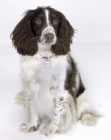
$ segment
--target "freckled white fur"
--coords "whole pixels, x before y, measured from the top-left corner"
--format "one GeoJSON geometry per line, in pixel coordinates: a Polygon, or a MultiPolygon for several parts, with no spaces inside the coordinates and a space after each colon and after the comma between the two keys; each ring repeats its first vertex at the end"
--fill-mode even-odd
{"type": "MultiPolygon", "coordinates": [[[[53,124],[56,128],[54,132],[58,130],[59,131],[61,132],[66,130],[69,126],[73,119],[73,114],[72,116],[71,109],[73,113],[73,111],[74,103],[72,98],[64,89],[64,85],[66,77],[66,70],[68,69],[69,65],[67,59],[68,55],[63,56],[59,56],[57,57],[54,55],[49,51],[38,51],[37,55],[31,56],[21,56],[21,76],[22,82],[25,92],[24,96],[28,98],[28,99],[25,103],[25,104],[30,116],[30,121],[26,126],[22,125],[21,127],[21,131],[28,132],[30,129],[32,123],[33,126],[37,126],[37,121],[39,121],[39,117],[44,118],[42,117],[46,116],[52,120],[51,125],[53,124]],[[44,68],[44,63],[46,60],[39,56],[44,56],[49,58],[51,62],[51,68],[44,68]],[[66,102],[68,103],[62,103],[58,100],[62,97],[63,98],[64,96],[64,102],[68,101],[66,102]],[[66,109],[68,109],[69,110],[67,115],[64,116],[64,112],[66,114],[66,109]],[[55,119],[54,115],[57,113],[58,116],[55,119]],[[58,106],[56,105],[60,106],[56,110],[54,109],[58,106]],[[65,120],[59,118],[63,116],[65,120]],[[64,110],[63,106],[64,104],[65,108],[64,110]],[[64,120],[66,123],[63,124],[64,120]]],[[[21,96],[23,96],[23,91],[16,96],[16,101],[17,99],[19,104],[20,102],[21,96]]],[[[42,133],[46,133],[43,131],[42,129],[42,133]]],[[[23,104],[23,102],[20,103],[23,104]]]]}
{"type": "Polygon", "coordinates": [[[22,56],[22,65],[21,69],[22,81],[24,89],[28,92],[32,92],[28,94],[33,94],[32,97],[34,101],[35,106],[37,111],[40,116],[44,116],[45,115],[51,118],[51,117],[53,113],[55,104],[54,105],[54,100],[58,95],[55,91],[51,92],[50,91],[51,88],[54,89],[58,90],[58,92],[63,91],[64,84],[66,76],[66,70],[68,66],[67,57],[68,56],[58,56],[60,57],[52,56],[52,55],[51,52],[44,51],[44,53],[42,50],[42,55],[46,57],[48,57],[51,55],[52,57],[50,58],[51,64],[51,68],[44,68],[44,63],[46,60],[39,57],[38,57],[41,52],[38,52],[38,55],[32,56],[34,57],[28,56],[22,56]],[[27,88],[28,86],[28,90],[27,88]]]}

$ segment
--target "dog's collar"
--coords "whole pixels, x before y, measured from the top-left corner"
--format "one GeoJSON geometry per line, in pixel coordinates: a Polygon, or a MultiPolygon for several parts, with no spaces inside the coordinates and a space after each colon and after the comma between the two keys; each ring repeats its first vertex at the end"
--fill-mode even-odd
{"type": "Polygon", "coordinates": [[[37,59],[44,59],[49,60],[52,56],[53,58],[54,54],[49,52],[48,54],[48,52],[44,53],[41,52],[37,53],[34,57],[37,59]]]}
{"type": "Polygon", "coordinates": [[[48,59],[48,57],[42,57],[42,59],[48,59]]]}
{"type": "Polygon", "coordinates": [[[47,57],[43,56],[45,57],[41,57],[41,59],[45,59],[50,60],[48,59],[54,56],[54,55],[47,57]]]}

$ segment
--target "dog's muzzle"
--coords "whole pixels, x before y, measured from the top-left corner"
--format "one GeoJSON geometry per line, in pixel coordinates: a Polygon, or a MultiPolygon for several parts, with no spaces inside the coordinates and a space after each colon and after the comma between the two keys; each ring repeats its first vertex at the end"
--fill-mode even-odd
{"type": "Polygon", "coordinates": [[[41,43],[47,45],[52,45],[56,43],[56,37],[54,29],[50,26],[49,26],[45,28],[42,33],[41,38],[41,43]]]}

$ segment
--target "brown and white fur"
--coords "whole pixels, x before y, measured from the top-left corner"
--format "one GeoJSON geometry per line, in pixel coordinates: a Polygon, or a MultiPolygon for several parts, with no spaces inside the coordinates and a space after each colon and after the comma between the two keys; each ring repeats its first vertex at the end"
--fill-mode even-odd
{"type": "Polygon", "coordinates": [[[92,103],[85,99],[85,89],[80,77],[80,76],[75,63],[71,55],[70,49],[70,45],[72,42],[72,38],[75,31],[70,24],[63,14],[49,7],[39,7],[36,9],[27,11],[24,17],[17,25],[11,35],[12,40],[13,44],[17,50],[20,55],[21,59],[21,77],[22,83],[24,90],[20,92],[16,95],[16,102],[26,108],[28,112],[29,118],[29,122],[26,124],[22,124],[20,130],[24,132],[31,132],[37,130],[41,118],[47,117],[50,119],[50,123],[45,127],[41,129],[41,133],[46,135],[50,135],[52,134],[65,132],[74,121],[80,120],[85,125],[95,125],[98,119],[101,115],[92,103]],[[51,65],[49,68],[43,66],[46,61],[50,61],[51,65]]]}

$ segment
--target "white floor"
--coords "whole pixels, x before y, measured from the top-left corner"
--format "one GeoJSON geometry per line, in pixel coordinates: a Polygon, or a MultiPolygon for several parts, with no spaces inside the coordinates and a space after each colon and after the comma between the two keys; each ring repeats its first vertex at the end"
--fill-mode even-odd
{"type": "Polygon", "coordinates": [[[95,102],[102,105],[102,110],[104,113],[105,117],[101,119],[95,127],[84,127],[79,121],[71,126],[67,131],[66,134],[62,134],[60,135],[58,134],[54,136],[56,137],[47,137],[43,135],[41,135],[39,130],[33,133],[27,134],[26,134],[19,132],[19,127],[21,123],[25,122],[27,118],[27,114],[22,108],[15,105],[14,102],[14,97],[18,91],[19,92],[22,89],[19,80],[19,55],[17,54],[15,49],[10,45],[0,46],[0,140],[45,140],[49,139],[50,140],[54,139],[60,140],[64,139],[65,140],[111,140],[111,43],[94,43],[88,42],[90,43],[74,43],[72,46],[72,52],[75,59],[78,65],[78,68],[81,74],[82,80],[87,90],[85,91],[89,93],[89,98],[93,99],[95,102]]]}

